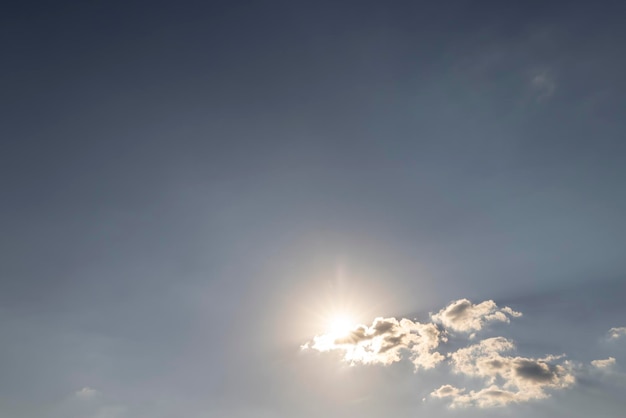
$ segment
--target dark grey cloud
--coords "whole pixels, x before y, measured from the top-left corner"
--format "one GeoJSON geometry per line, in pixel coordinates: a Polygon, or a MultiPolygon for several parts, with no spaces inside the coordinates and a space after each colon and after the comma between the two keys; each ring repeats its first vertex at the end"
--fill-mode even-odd
{"type": "Polygon", "coordinates": [[[554,381],[557,376],[556,371],[556,366],[536,361],[525,359],[517,359],[513,366],[515,375],[523,379],[538,383],[546,383],[554,381]]]}
{"type": "Polygon", "coordinates": [[[334,340],[335,344],[355,344],[363,341],[370,340],[375,337],[384,336],[384,341],[387,342],[397,341],[397,344],[401,343],[405,333],[399,330],[399,325],[395,318],[375,318],[371,327],[360,325],[355,326],[346,336],[339,337],[334,340]]]}

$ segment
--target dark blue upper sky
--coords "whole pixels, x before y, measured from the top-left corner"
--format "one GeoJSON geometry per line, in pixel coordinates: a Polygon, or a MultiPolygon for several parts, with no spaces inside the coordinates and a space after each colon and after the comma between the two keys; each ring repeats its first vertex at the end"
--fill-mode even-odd
{"type": "MultiPolygon", "coordinates": [[[[624,341],[603,341],[609,328],[626,326],[626,312],[617,297],[625,291],[626,131],[623,115],[626,105],[624,2],[557,2],[279,1],[94,2],[12,2],[0,14],[2,64],[0,68],[0,333],[0,415],[15,417],[216,417],[368,416],[447,415],[445,404],[421,400],[442,384],[440,371],[425,377],[400,366],[342,371],[339,360],[300,354],[299,347],[320,332],[319,311],[347,300],[369,316],[356,318],[368,324],[377,315],[423,319],[455,299],[494,300],[525,313],[510,324],[510,336],[531,356],[565,352],[581,364],[612,355],[618,364],[606,379],[578,369],[578,383],[568,394],[515,408],[513,414],[585,416],[598,412],[617,417],[624,403],[616,394],[624,390],[624,341]]],[[[491,413],[479,408],[463,412],[480,416],[491,413]]]]}

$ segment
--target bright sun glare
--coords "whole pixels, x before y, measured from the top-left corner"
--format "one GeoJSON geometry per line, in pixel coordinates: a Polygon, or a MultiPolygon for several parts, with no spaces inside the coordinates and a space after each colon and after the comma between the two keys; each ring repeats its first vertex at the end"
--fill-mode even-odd
{"type": "Polygon", "coordinates": [[[338,316],[333,318],[330,322],[329,329],[329,333],[336,337],[342,337],[348,335],[354,326],[354,322],[348,317],[344,316],[338,316]]]}

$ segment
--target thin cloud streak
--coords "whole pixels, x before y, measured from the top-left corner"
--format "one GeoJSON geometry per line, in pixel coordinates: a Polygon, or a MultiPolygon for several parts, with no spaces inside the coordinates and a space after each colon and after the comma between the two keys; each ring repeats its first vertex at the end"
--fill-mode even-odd
{"type": "Polygon", "coordinates": [[[613,357],[608,357],[607,359],[603,359],[595,360],[591,361],[591,365],[596,368],[598,369],[605,370],[609,369],[615,366],[617,360],[613,357]]]}

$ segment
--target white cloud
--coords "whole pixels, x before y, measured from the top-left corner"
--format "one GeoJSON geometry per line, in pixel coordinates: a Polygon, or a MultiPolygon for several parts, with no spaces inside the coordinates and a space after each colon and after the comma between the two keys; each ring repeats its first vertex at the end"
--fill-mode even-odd
{"type": "Polygon", "coordinates": [[[361,325],[356,326],[346,336],[338,336],[331,333],[314,337],[312,341],[302,346],[303,349],[314,349],[322,352],[334,350],[342,351],[344,360],[351,364],[379,364],[388,365],[408,357],[417,369],[422,368],[426,369],[433,368],[444,359],[443,355],[434,351],[445,337],[435,324],[424,324],[407,319],[385,318],[378,317],[374,320],[371,326],[361,325]]]}
{"type": "Polygon", "coordinates": [[[502,406],[512,403],[525,402],[549,397],[547,389],[561,389],[574,385],[575,379],[571,366],[567,362],[555,363],[564,356],[547,356],[543,358],[532,358],[503,355],[504,352],[512,351],[515,347],[512,341],[502,337],[496,337],[483,340],[477,344],[458,350],[450,355],[450,361],[455,373],[482,379],[487,386],[479,390],[467,392],[463,389],[451,390],[456,388],[450,386],[442,393],[441,388],[431,394],[431,396],[441,398],[450,398],[452,407],[470,406],[485,407],[502,406]]]}
{"type": "Polygon", "coordinates": [[[609,338],[612,339],[618,339],[624,336],[626,336],[626,327],[614,327],[609,330],[609,338]]]}
{"type": "Polygon", "coordinates": [[[433,397],[439,398],[456,397],[460,396],[466,389],[460,389],[448,384],[446,384],[437,389],[430,394],[433,397]]]}
{"type": "Polygon", "coordinates": [[[612,368],[616,363],[616,359],[612,357],[608,357],[610,358],[595,360],[591,361],[592,366],[599,369],[606,370],[612,368]]]}
{"type": "MultiPolygon", "coordinates": [[[[466,387],[458,387],[451,384],[444,384],[430,393],[430,398],[444,399],[451,408],[471,407],[484,408],[497,407],[549,398],[553,391],[569,388],[576,383],[576,374],[590,370],[564,359],[565,355],[547,355],[543,357],[525,357],[515,353],[516,347],[512,340],[502,337],[487,338],[444,355],[440,350],[440,344],[447,342],[448,330],[458,332],[472,342],[477,332],[494,322],[510,323],[510,319],[523,315],[509,307],[498,307],[494,301],[490,300],[475,304],[465,298],[451,303],[431,316],[432,322],[425,323],[404,319],[378,317],[369,325],[357,325],[350,331],[341,335],[332,332],[316,336],[301,348],[323,352],[334,351],[340,352],[344,361],[351,365],[366,364],[388,365],[404,360],[411,360],[415,371],[433,368],[447,360],[452,372],[463,377],[466,387]]],[[[590,365],[600,370],[610,369],[615,363],[615,359],[610,357],[606,359],[593,360],[590,365]]],[[[613,340],[626,334],[626,327],[609,329],[609,335],[613,340]]]]}
{"type": "Polygon", "coordinates": [[[445,327],[454,331],[469,332],[480,331],[487,324],[491,322],[510,322],[509,317],[519,317],[523,315],[508,307],[499,308],[493,300],[484,301],[478,304],[473,304],[467,299],[461,299],[453,302],[435,314],[431,315],[433,321],[440,323],[445,327]]]}

